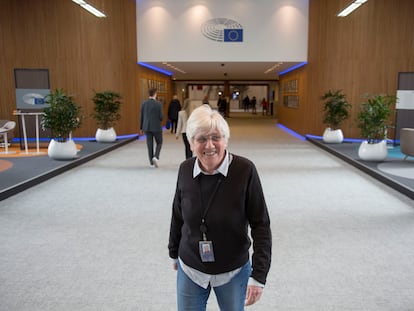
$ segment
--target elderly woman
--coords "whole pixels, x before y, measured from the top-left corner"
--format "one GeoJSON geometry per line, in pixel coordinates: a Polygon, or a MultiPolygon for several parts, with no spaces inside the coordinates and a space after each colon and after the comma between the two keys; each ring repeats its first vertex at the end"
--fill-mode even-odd
{"type": "Polygon", "coordinates": [[[173,203],[169,242],[169,255],[174,261],[174,267],[177,271],[177,302],[179,311],[190,310],[206,310],[207,299],[213,287],[221,311],[244,311],[244,306],[253,304],[260,298],[265,284],[271,261],[271,234],[269,217],[258,173],[253,163],[245,158],[231,153],[226,149],[230,135],[228,124],[220,114],[205,104],[193,111],[187,123],[187,134],[194,157],[185,161],[180,165],[175,195],[173,203]],[[251,244],[248,231],[249,225],[253,246],[252,262],[250,262],[249,251],[251,244]]]}

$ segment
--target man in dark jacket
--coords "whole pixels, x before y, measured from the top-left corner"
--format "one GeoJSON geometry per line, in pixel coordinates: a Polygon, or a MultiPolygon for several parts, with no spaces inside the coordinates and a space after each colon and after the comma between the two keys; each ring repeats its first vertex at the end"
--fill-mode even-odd
{"type": "Polygon", "coordinates": [[[140,129],[141,135],[145,132],[149,159],[151,167],[158,167],[159,162],[159,158],[163,140],[162,133],[162,123],[163,117],[162,104],[156,100],[157,94],[157,89],[149,89],[149,99],[144,101],[141,106],[140,125],[140,129]],[[154,147],[153,143],[155,139],[156,144],[155,153],[154,152],[154,147]]]}
{"type": "Polygon", "coordinates": [[[226,98],[222,95],[219,95],[219,98],[217,103],[218,109],[218,110],[223,117],[226,117],[227,107],[227,102],[226,98]]]}

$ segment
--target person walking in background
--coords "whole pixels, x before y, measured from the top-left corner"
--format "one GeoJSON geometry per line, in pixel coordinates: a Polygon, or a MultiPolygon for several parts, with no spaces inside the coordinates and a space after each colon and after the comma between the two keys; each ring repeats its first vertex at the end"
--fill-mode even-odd
{"type": "Polygon", "coordinates": [[[256,109],[257,101],[255,96],[253,96],[250,103],[251,105],[252,110],[252,114],[256,114],[257,113],[256,109]]]}
{"type": "Polygon", "coordinates": [[[259,176],[254,164],[246,158],[230,153],[227,149],[230,132],[229,126],[222,115],[205,104],[193,111],[188,119],[186,133],[195,157],[186,160],[179,166],[175,195],[173,201],[169,240],[169,255],[174,261],[173,267],[177,272],[177,303],[179,311],[190,310],[205,311],[207,302],[211,290],[213,288],[221,311],[243,311],[245,305],[252,305],[261,297],[271,262],[272,237],[268,212],[259,176]],[[251,242],[250,235],[253,243],[252,259],[250,262],[249,251],[251,242]]]}
{"type": "Polygon", "coordinates": [[[178,114],[181,109],[181,105],[177,95],[174,95],[173,98],[169,104],[168,111],[168,117],[171,123],[171,133],[175,133],[177,132],[177,128],[178,114]]]}
{"type": "Polygon", "coordinates": [[[207,95],[205,96],[204,97],[202,103],[203,104],[205,104],[210,105],[209,100],[207,95]]]}
{"type": "Polygon", "coordinates": [[[246,96],[243,100],[243,107],[245,112],[249,111],[250,101],[249,97],[248,96],[247,94],[246,96]]]}
{"type": "Polygon", "coordinates": [[[268,103],[265,98],[263,98],[261,103],[262,107],[262,115],[267,115],[268,113],[268,103]]]}
{"type": "Polygon", "coordinates": [[[187,99],[185,99],[183,104],[182,109],[178,114],[178,120],[177,124],[176,139],[178,139],[180,133],[182,136],[183,141],[185,148],[185,155],[186,159],[190,158],[192,157],[192,153],[189,142],[187,138],[186,131],[188,117],[190,116],[191,109],[190,105],[190,101],[187,97],[187,99]]]}
{"type": "Polygon", "coordinates": [[[146,142],[148,151],[148,155],[151,167],[158,167],[159,165],[160,154],[163,141],[162,130],[162,124],[163,117],[162,104],[156,100],[157,94],[157,89],[149,89],[149,99],[145,100],[141,105],[140,126],[140,134],[145,133],[146,137],[146,142]],[[156,144],[154,153],[154,139],[156,144]]]}
{"type": "Polygon", "coordinates": [[[226,104],[224,114],[225,118],[229,118],[229,113],[230,103],[231,101],[229,96],[226,96],[225,99],[226,104]]]}
{"type": "Polygon", "coordinates": [[[226,99],[223,95],[219,95],[219,98],[217,104],[218,110],[223,117],[225,117],[227,108],[227,103],[226,99]]]}

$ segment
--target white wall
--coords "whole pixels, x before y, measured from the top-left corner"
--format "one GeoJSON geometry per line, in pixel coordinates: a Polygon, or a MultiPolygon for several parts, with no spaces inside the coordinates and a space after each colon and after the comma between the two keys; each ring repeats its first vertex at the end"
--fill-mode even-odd
{"type": "Polygon", "coordinates": [[[308,21],[308,0],[211,0],[207,1],[185,0],[138,0],[137,5],[137,23],[138,61],[144,62],[159,61],[174,62],[183,61],[250,61],[307,61],[308,21]],[[243,26],[243,42],[219,42],[209,39],[202,34],[201,29],[203,23],[216,18],[226,18],[236,21],[243,26]]]}

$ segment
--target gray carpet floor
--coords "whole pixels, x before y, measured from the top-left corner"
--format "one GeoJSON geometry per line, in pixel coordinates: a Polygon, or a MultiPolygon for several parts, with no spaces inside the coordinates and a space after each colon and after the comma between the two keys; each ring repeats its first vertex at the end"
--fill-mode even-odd
{"type": "MultiPolygon", "coordinates": [[[[175,272],[172,268],[167,249],[169,221],[178,165],[184,158],[184,147],[182,142],[166,131],[159,169],[149,168],[145,142],[137,140],[0,202],[0,311],[125,310],[175,310],[175,272]]],[[[274,243],[272,267],[262,299],[255,305],[245,309],[259,311],[282,310],[320,311],[325,310],[414,310],[414,212],[412,200],[307,141],[299,140],[277,127],[275,119],[242,114],[232,114],[229,123],[231,128],[230,151],[247,157],[254,161],[260,174],[271,217],[274,243]]],[[[207,311],[218,310],[213,293],[207,311]]]]}

